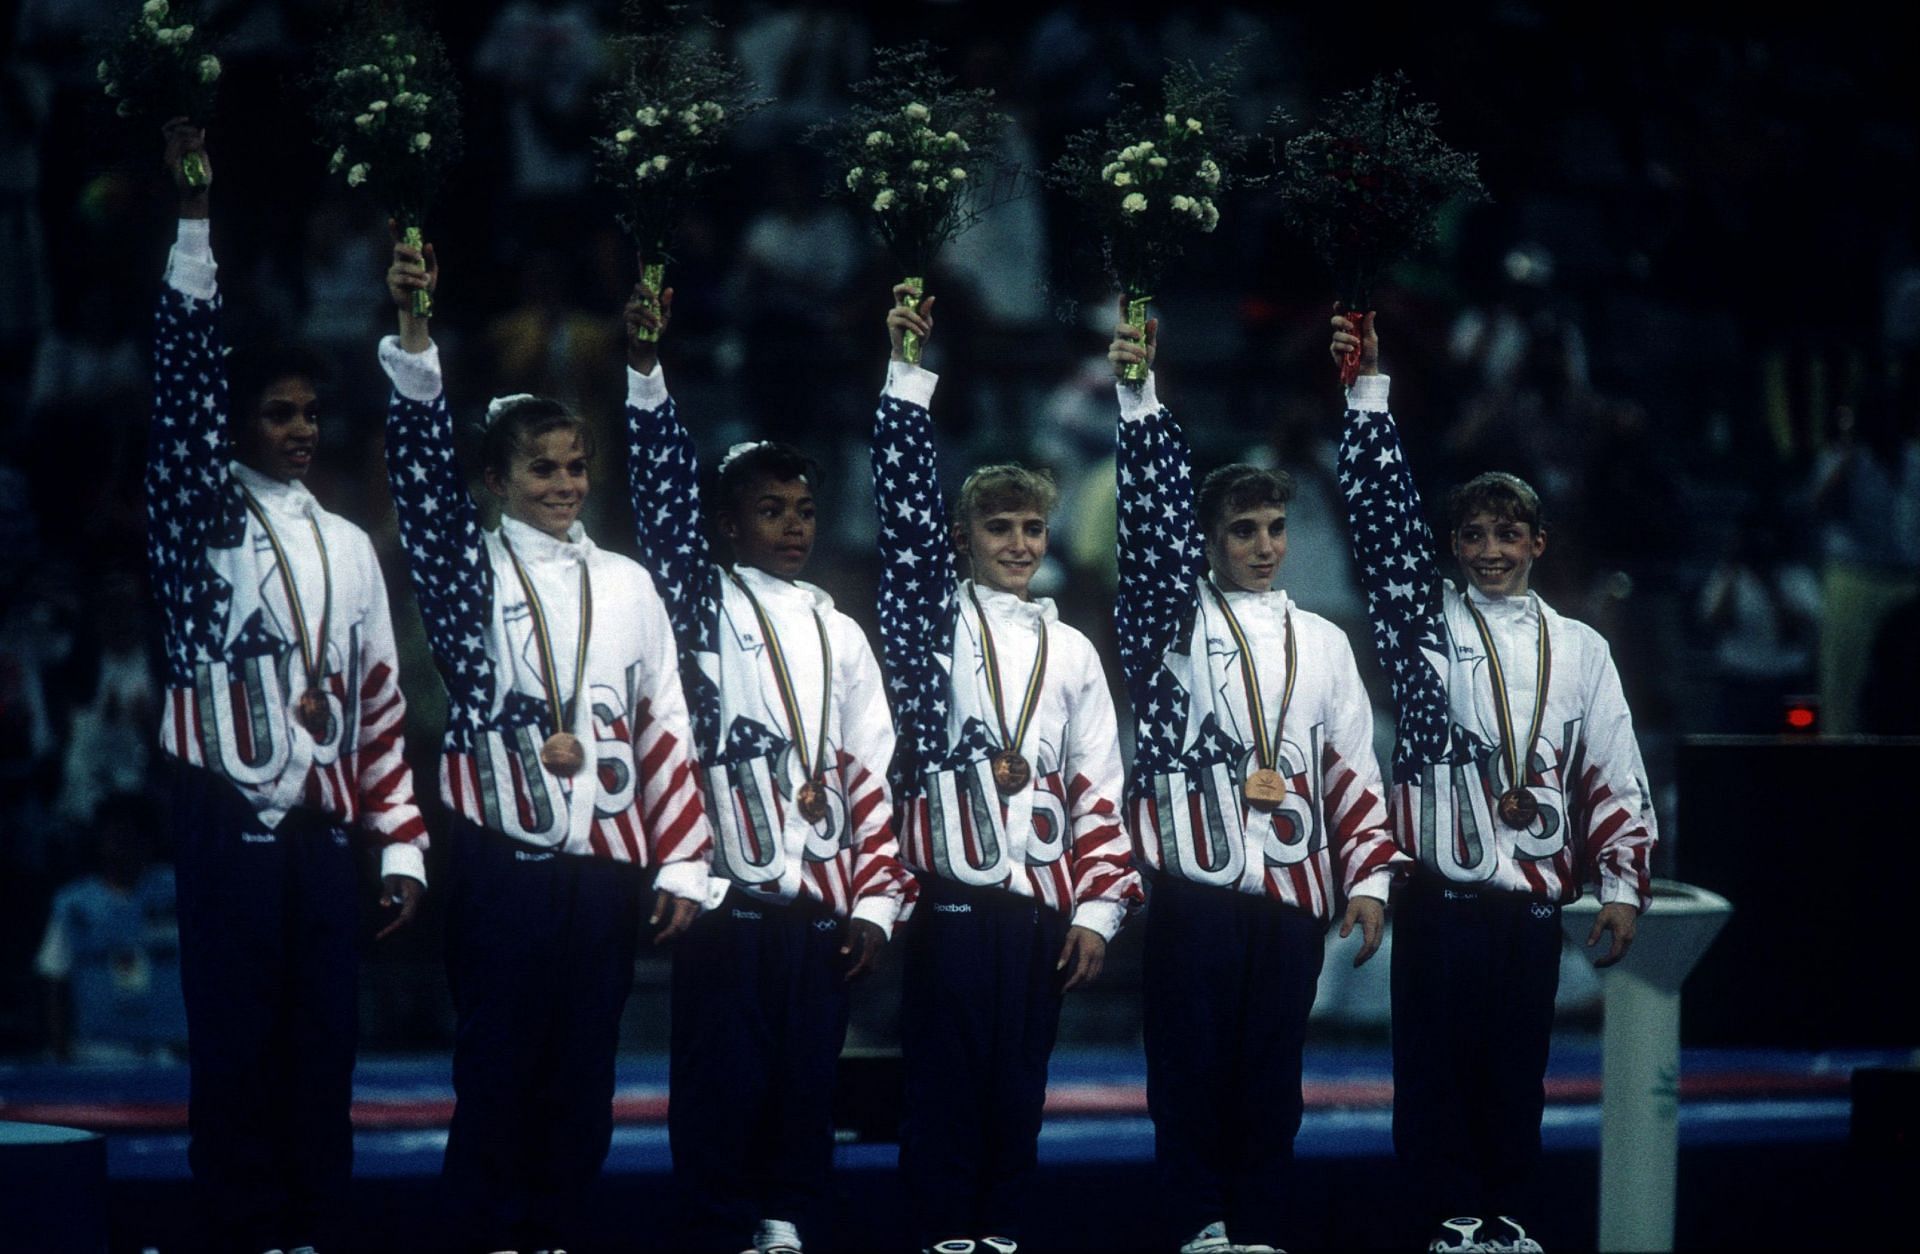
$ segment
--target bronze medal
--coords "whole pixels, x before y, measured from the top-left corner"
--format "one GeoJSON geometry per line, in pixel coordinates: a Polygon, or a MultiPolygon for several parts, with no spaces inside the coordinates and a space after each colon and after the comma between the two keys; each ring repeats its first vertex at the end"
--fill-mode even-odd
{"type": "Polygon", "coordinates": [[[324,693],[319,688],[310,688],[301,695],[296,705],[296,718],[303,727],[308,730],[316,741],[324,741],[331,729],[332,719],[329,703],[324,693]]]}
{"type": "Polygon", "coordinates": [[[1517,787],[1508,790],[1500,796],[1498,803],[1498,813],[1501,820],[1506,826],[1518,830],[1529,828],[1538,816],[1538,802],[1527,789],[1517,787]]]}
{"type": "Polygon", "coordinates": [[[1284,802],[1288,792],[1285,780],[1279,771],[1271,768],[1261,768],[1248,775],[1243,783],[1243,795],[1249,807],[1262,813],[1271,812],[1284,802]]]}
{"type": "Polygon", "coordinates": [[[1016,751],[1010,749],[994,754],[991,759],[991,770],[996,787],[1002,794],[1010,796],[1023,790],[1031,783],[1032,769],[1026,759],[1016,751]]]}
{"type": "Polygon", "coordinates": [[[822,779],[816,777],[806,781],[795,793],[795,802],[803,818],[810,824],[819,824],[828,817],[829,807],[827,790],[822,779]]]}
{"type": "Polygon", "coordinates": [[[542,745],[539,756],[543,766],[556,775],[563,777],[572,777],[585,766],[586,755],[580,740],[570,733],[560,732],[549,737],[542,745]]]}

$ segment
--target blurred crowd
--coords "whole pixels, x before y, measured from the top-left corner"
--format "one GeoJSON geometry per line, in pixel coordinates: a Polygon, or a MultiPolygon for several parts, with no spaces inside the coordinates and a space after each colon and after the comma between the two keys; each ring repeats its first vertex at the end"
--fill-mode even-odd
{"type": "MultiPolygon", "coordinates": [[[[1255,5],[1042,3],[1024,11],[899,0],[857,7],[765,2],[700,5],[773,103],[737,132],[732,171],[684,225],[667,280],[677,293],[664,358],[683,414],[708,456],[751,434],[802,442],[827,468],[815,577],[870,622],[874,560],[864,441],[884,369],[891,263],[860,221],[821,194],[830,174],[799,137],[844,105],[878,45],[932,37],[963,84],[994,88],[1009,117],[1005,154],[1032,169],[1104,114],[1114,88],[1240,49],[1244,125],[1279,107],[1307,120],[1324,96],[1403,67],[1456,145],[1478,152],[1493,205],[1448,215],[1440,247],[1399,267],[1380,299],[1378,327],[1415,470],[1428,494],[1486,467],[1525,475],[1546,499],[1550,545],[1535,584],[1556,607],[1601,629],[1617,655],[1672,835],[1671,744],[1682,734],[1778,734],[1795,705],[1826,735],[1920,733],[1920,256],[1915,235],[1916,129],[1897,45],[1805,20],[1664,17],[1650,24],[1516,0],[1356,21],[1350,8],[1282,16],[1255,5]]],[[[140,493],[150,311],[173,226],[154,136],[121,135],[99,99],[93,45],[131,12],[127,0],[20,0],[0,41],[0,880],[0,1051],[166,1050],[178,1037],[155,733],[159,692],[140,493]]],[[[464,83],[467,152],[427,227],[446,270],[436,322],[457,417],[476,418],[489,396],[525,390],[560,397],[614,432],[623,395],[619,313],[636,269],[588,161],[617,0],[514,0],[433,6],[464,83]]],[[[382,544],[403,650],[411,746],[425,759],[438,744],[439,692],[401,565],[381,467],[386,222],[327,173],[305,107],[306,58],[338,7],[318,0],[201,0],[227,68],[208,138],[216,166],[213,226],[230,341],[301,340],[330,362],[314,490],[382,544]]],[[[928,364],[940,372],[944,470],[1016,456],[1052,467],[1064,490],[1045,590],[1111,654],[1114,399],[1104,354],[1114,302],[1071,208],[1010,175],[982,223],[948,250],[927,283],[941,298],[928,364]]],[[[1330,285],[1310,254],[1281,230],[1272,198],[1246,192],[1160,293],[1160,391],[1193,437],[1201,468],[1231,460],[1279,462],[1300,482],[1283,585],[1369,646],[1332,471],[1341,402],[1326,347],[1330,285]]],[[[445,1023],[415,993],[440,983],[427,938],[369,966],[371,1029],[388,1044],[434,1044],[445,1023]]],[[[615,549],[629,533],[617,455],[601,460],[588,527],[615,549]]]]}

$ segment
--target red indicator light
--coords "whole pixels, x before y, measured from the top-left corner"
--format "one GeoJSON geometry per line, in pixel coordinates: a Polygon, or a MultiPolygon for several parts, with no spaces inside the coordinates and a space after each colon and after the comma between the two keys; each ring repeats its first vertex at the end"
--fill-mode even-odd
{"type": "Polygon", "coordinates": [[[1805,707],[1795,707],[1788,710],[1786,714],[1786,721],[1789,727],[1798,730],[1810,729],[1816,721],[1816,716],[1813,710],[1805,707]]]}

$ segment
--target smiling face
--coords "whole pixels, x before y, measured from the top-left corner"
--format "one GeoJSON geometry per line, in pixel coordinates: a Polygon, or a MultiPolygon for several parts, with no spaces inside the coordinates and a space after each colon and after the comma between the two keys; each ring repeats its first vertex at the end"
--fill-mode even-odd
{"type": "Polygon", "coordinates": [[[317,440],[318,400],[312,381],[304,376],[290,375],[272,380],[260,391],[251,414],[235,424],[233,431],[234,455],[241,463],[266,476],[286,482],[303,479],[310,469],[317,440]]]}
{"type": "Polygon", "coordinates": [[[484,475],[488,489],[501,498],[503,513],[529,526],[563,540],[578,517],[589,490],[589,455],[579,427],[570,425],[519,438],[509,456],[505,472],[490,466],[484,475]]]}
{"type": "Polygon", "coordinates": [[[716,517],[719,529],[732,545],[738,562],[781,579],[792,580],[803,571],[814,545],[817,527],[814,494],[806,479],[782,479],[760,475],[735,492],[732,508],[716,517]]]}
{"type": "Polygon", "coordinates": [[[959,552],[970,559],[972,577],[980,584],[1027,600],[1032,579],[1047,551],[1048,527],[1045,515],[1033,508],[1002,510],[970,518],[964,528],[955,527],[955,542],[959,552]]]}
{"type": "Polygon", "coordinates": [[[1499,516],[1489,510],[1468,515],[1455,529],[1452,536],[1452,551],[1461,564],[1464,575],[1478,591],[1489,596],[1521,596],[1527,592],[1531,566],[1544,550],[1547,538],[1530,524],[1499,516]]]}
{"type": "Polygon", "coordinates": [[[1254,592],[1268,592],[1287,553],[1286,505],[1265,504],[1228,514],[1215,529],[1207,543],[1207,555],[1213,572],[1230,586],[1254,592]]]}

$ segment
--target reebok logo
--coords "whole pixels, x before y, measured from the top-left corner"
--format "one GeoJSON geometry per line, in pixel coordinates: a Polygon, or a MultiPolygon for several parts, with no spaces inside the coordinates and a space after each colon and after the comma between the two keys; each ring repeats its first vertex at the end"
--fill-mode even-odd
{"type": "Polygon", "coordinates": [[[1443,897],[1448,900],[1473,900],[1477,897],[1476,893],[1448,888],[1443,890],[1443,897]]]}
{"type": "Polygon", "coordinates": [[[972,905],[965,903],[934,903],[933,908],[935,912],[955,914],[972,912],[972,905]]]}
{"type": "Polygon", "coordinates": [[[763,919],[762,912],[755,910],[747,910],[735,907],[730,910],[731,916],[737,919],[756,921],[763,919]]]}
{"type": "Polygon", "coordinates": [[[272,833],[262,833],[246,832],[241,834],[243,843],[262,844],[277,843],[277,836],[272,833]]]}
{"type": "Polygon", "coordinates": [[[554,859],[555,855],[552,851],[539,852],[522,850],[515,850],[514,855],[516,861],[525,862],[546,862],[554,859]]]}

